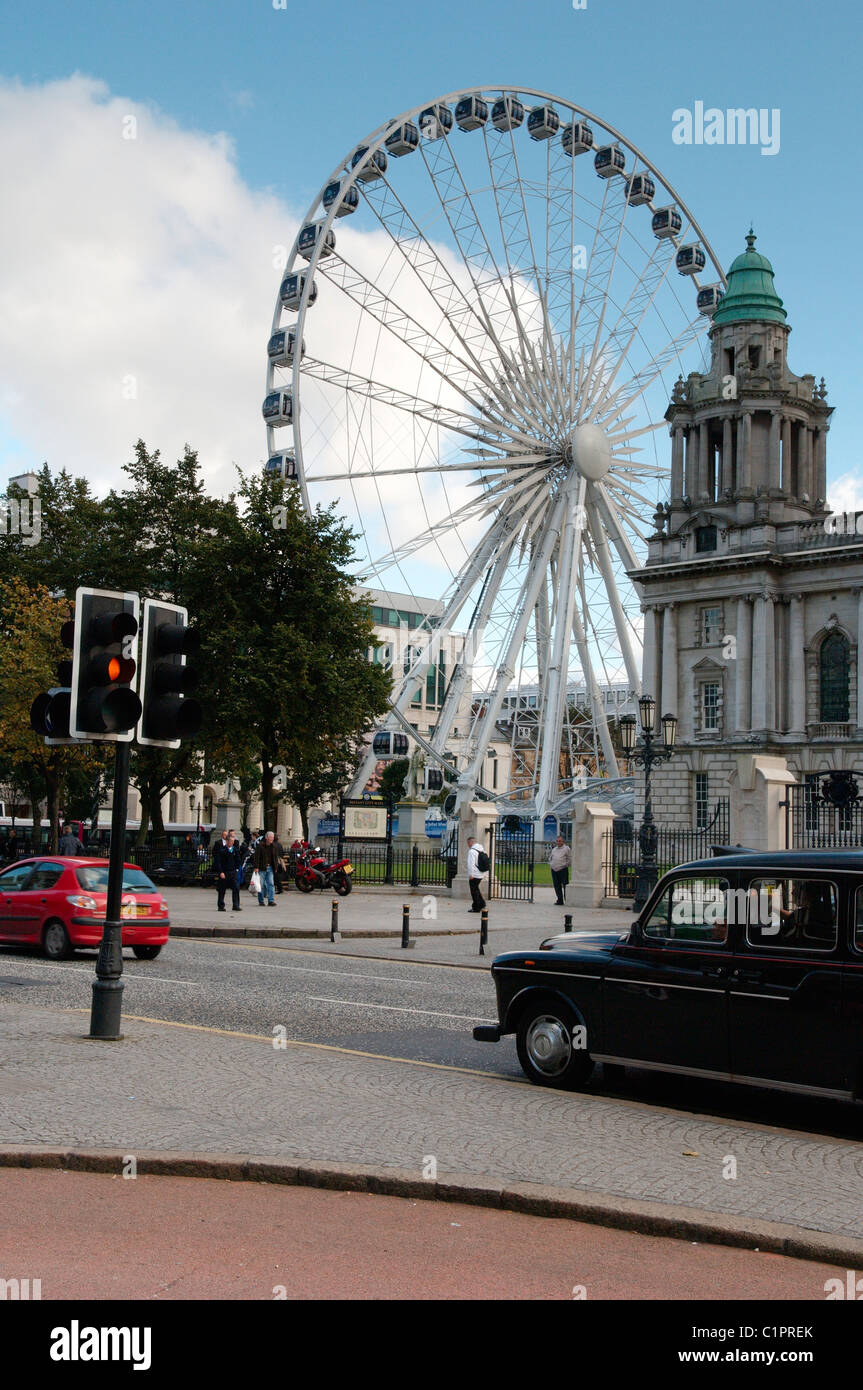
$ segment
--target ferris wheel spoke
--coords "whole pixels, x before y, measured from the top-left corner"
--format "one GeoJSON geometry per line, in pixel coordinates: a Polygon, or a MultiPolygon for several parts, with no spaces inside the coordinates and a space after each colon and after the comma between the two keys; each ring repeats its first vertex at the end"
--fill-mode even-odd
{"type": "Polygon", "coordinates": [[[565,503],[566,514],[559,546],[558,573],[558,593],[551,649],[543,690],[543,706],[538,737],[541,751],[537,797],[537,814],[543,817],[557,787],[559,771],[560,739],[566,707],[566,691],[570,644],[575,600],[576,576],[582,535],[586,486],[584,478],[578,478],[575,487],[568,490],[565,503]]]}
{"type": "Polygon", "coordinates": [[[491,385],[490,377],[461,338],[450,321],[446,320],[449,330],[467,352],[467,359],[457,353],[451,345],[446,345],[428,326],[421,323],[347,260],[340,257],[320,262],[317,267],[320,274],[344,293],[358,308],[383,325],[397,340],[402,342],[449,385],[454,386],[480,410],[480,401],[467,390],[468,385],[475,389],[477,381],[486,389],[491,385]]]}
{"type": "Polygon", "coordinates": [[[485,438],[481,419],[464,411],[423,398],[401,389],[320,360],[303,357],[303,375],[326,383],[341,391],[347,391],[385,406],[389,406],[420,417],[466,437],[481,440],[485,438]]]}
{"type": "Polygon", "coordinates": [[[593,487],[593,496],[603,521],[607,535],[618,554],[624,569],[638,569],[638,560],[626,534],[623,524],[617,511],[602,482],[598,480],[593,487]]]}
{"type": "Polygon", "coordinates": [[[478,362],[489,340],[497,350],[500,346],[487,319],[466,295],[402,201],[388,179],[384,177],[369,185],[365,191],[365,200],[393,241],[396,248],[414,272],[438,308],[442,309],[450,323],[455,322],[457,311],[475,321],[476,326],[472,335],[468,335],[466,326],[460,330],[459,336],[471,349],[478,362]]]}
{"type": "Polygon", "coordinates": [[[460,524],[476,519],[483,511],[483,498],[470,499],[470,501],[436,522],[424,531],[410,538],[364,568],[367,577],[378,577],[398,565],[405,559],[424,548],[437,539],[443,537],[457,529],[460,524]]]}
{"type": "Polygon", "coordinates": [[[606,384],[610,390],[638,335],[644,321],[655,303],[660,291],[667,283],[670,270],[674,264],[673,247],[669,245],[668,239],[659,239],[644,269],[638,277],[632,290],[615,323],[603,343],[600,353],[601,359],[615,362],[606,384]]]}
{"type": "Polygon", "coordinates": [[[615,410],[621,413],[643,396],[645,392],[662,374],[675,359],[680,363],[682,352],[695,341],[703,330],[703,323],[694,320],[671,341],[667,343],[659,353],[653,355],[642,369],[627,381],[620,390],[623,400],[615,400],[615,410]]]}
{"type": "Polygon", "coordinates": [[[590,658],[588,643],[580,613],[576,604],[573,610],[573,632],[582,670],[589,695],[595,729],[600,740],[607,771],[610,777],[620,776],[616,756],[602,703],[601,694],[590,658]]]}

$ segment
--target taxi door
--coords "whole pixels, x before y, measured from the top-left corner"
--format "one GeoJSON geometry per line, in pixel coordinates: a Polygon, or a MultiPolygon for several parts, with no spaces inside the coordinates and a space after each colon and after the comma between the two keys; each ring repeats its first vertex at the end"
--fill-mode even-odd
{"type": "Polygon", "coordinates": [[[848,1088],[842,1043],[841,1008],[843,964],[840,942],[840,897],[838,883],[823,876],[800,874],[793,876],[764,874],[748,883],[746,930],[739,933],[729,979],[729,1011],[732,1071],[736,1079],[773,1083],[778,1087],[839,1094],[848,1088]]]}

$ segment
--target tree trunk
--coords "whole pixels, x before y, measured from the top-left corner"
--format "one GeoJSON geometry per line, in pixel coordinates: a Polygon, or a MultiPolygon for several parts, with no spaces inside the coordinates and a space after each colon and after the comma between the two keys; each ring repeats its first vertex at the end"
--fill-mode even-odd
{"type": "Polygon", "coordinates": [[[273,805],[273,766],[264,755],[262,759],[262,771],[261,790],[263,814],[263,829],[275,828],[270,822],[273,805]]]}
{"type": "Polygon", "coordinates": [[[150,817],[153,833],[153,840],[157,843],[165,839],[165,831],[161,805],[160,788],[152,785],[148,790],[150,797],[150,817]]]}
{"type": "Polygon", "coordinates": [[[140,823],[135,842],[136,846],[141,846],[145,844],[150,818],[149,788],[145,784],[138,787],[140,806],[140,823]]]}

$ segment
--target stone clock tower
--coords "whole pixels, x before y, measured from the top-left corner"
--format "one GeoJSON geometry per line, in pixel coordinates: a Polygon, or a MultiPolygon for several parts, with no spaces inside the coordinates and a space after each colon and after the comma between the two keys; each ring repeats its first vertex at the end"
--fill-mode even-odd
{"type": "Polygon", "coordinates": [[[678,753],[653,773],[657,819],[672,825],[706,825],[718,799],[728,797],[753,753],[781,757],[800,782],[831,768],[863,769],[863,534],[857,534],[854,518],[834,517],[826,507],[826,445],[831,413],[823,378],[792,373],[788,359],[789,325],[770,262],[755,249],[755,235],[749,231],[745,250],[730,267],[727,289],[712,317],[710,370],[677,381],[667,415],[671,437],[670,501],[657,509],[645,568],[630,573],[642,600],[645,627],[643,689],[657,697],[658,712],[678,715],[678,753]]]}

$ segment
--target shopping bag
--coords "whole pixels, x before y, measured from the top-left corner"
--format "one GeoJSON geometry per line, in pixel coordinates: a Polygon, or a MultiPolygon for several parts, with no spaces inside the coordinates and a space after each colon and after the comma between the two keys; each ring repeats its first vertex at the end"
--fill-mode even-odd
{"type": "Polygon", "coordinates": [[[260,873],[254,869],[249,882],[249,891],[258,894],[260,893],[261,885],[260,873]]]}

